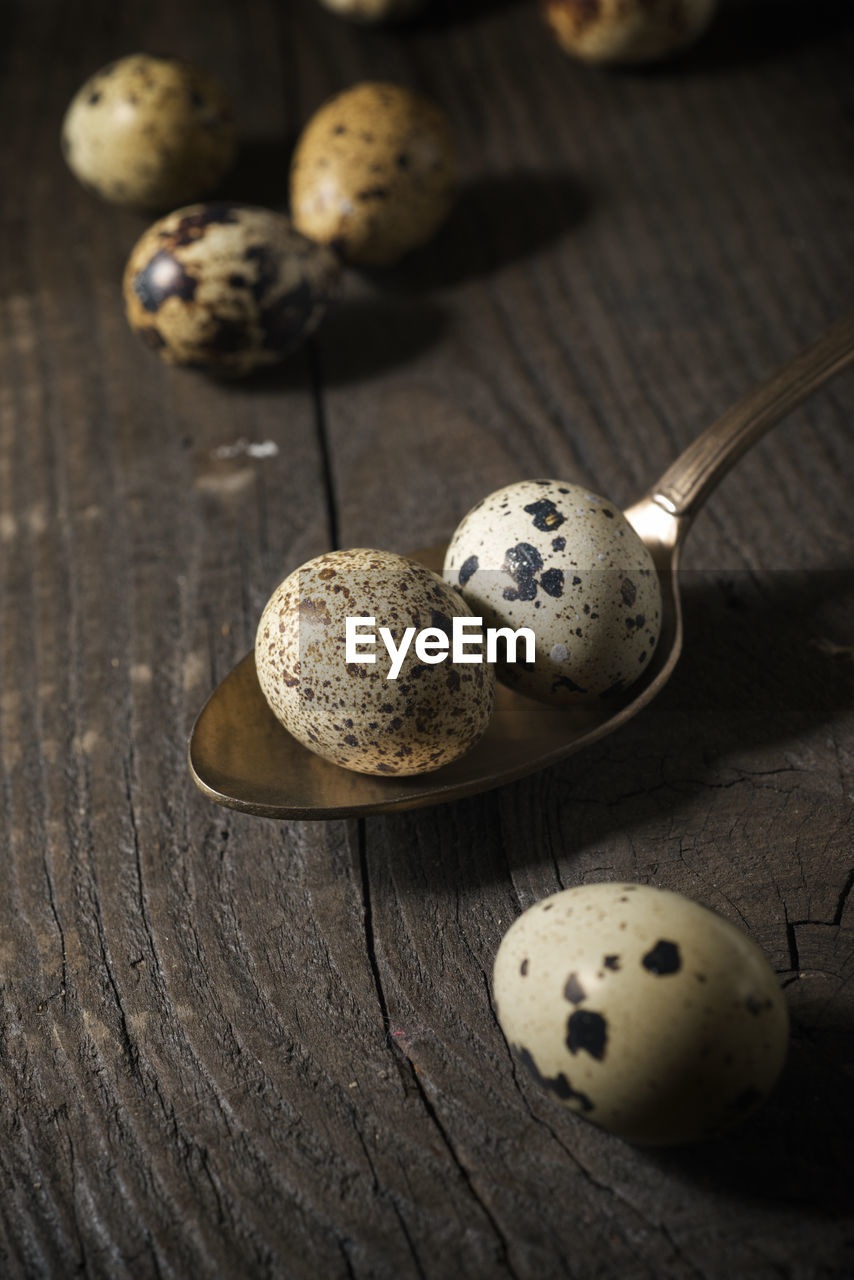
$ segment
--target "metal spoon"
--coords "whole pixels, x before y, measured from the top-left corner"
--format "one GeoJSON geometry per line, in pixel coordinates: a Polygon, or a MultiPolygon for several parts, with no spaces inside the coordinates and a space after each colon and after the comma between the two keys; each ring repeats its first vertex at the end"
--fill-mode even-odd
{"type": "MultiPolygon", "coordinates": [[[[485,791],[547,767],[618,729],[654,698],[672,674],[682,648],[682,619],[677,576],[680,549],[697,511],[726,472],[765,432],[854,359],[854,313],[844,319],[739,402],[696,439],[640,501],[624,512],[653,555],[661,580],[663,598],[662,627],[655,656],[640,679],[619,698],[580,709],[558,709],[534,702],[499,685],[494,714],[486,734],[467,755],[435,772],[410,777],[383,778],[355,773],[327,762],[303,747],[276,721],[257,682],[253,652],[247,655],[215,690],[197,718],[189,740],[188,757],[193,780],[212,801],[244,812],[277,819],[321,819],[402,810],[439,803],[485,791]]],[[[440,573],[445,547],[435,547],[412,555],[440,573]]]]}

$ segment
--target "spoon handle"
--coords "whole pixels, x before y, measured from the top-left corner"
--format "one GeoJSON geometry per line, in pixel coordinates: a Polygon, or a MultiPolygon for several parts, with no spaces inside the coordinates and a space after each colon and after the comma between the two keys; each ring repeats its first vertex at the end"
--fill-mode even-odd
{"type": "Polygon", "coordinates": [[[696,439],[668,468],[650,494],[652,501],[672,515],[685,518],[679,522],[684,532],[709,494],[741,456],[772,427],[827,381],[854,361],[854,312],[836,323],[818,340],[806,348],[728,410],[696,439]]]}

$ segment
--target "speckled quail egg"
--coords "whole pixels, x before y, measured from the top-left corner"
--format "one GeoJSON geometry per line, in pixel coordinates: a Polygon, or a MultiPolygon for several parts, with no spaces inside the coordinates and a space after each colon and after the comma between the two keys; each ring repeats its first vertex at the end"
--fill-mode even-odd
{"type": "Polygon", "coordinates": [[[450,128],[444,114],[424,97],[399,85],[373,82],[359,84],[330,100],[310,119],[298,141],[291,168],[291,211],[295,226],[304,234],[323,243],[333,243],[351,263],[369,266],[389,266],[434,235],[450,210],[456,187],[456,156],[450,128]]]}
{"type": "Polygon", "coordinates": [[[567,53],[591,63],[616,64],[645,63],[669,57],[693,43],[707,26],[717,6],[717,0],[541,0],[544,15],[558,42],[567,53]]]}
{"type": "Polygon", "coordinates": [[[335,254],[298,234],[284,215],[258,207],[212,202],[178,209],[149,227],[132,250],[124,274],[124,297],[128,322],[141,338],[167,362],[227,375],[241,375],[276,362],[314,330],[322,318],[340,269],[335,254]]]}
{"type": "Polygon", "coordinates": [[[281,583],[266,605],[258,627],[255,650],[257,672],[262,691],[276,717],[297,740],[326,759],[358,772],[381,775],[405,775],[433,771],[461,756],[476,743],[488,725],[494,697],[494,672],[491,664],[435,657],[450,641],[454,617],[472,616],[462,600],[439,576],[409,559],[380,550],[355,549],[327,552],[299,568],[281,583]],[[380,629],[387,628],[399,652],[409,628],[415,629],[397,674],[380,629]],[[361,619],[356,646],[347,658],[347,618],[361,619]],[[430,647],[427,661],[420,659],[414,642],[421,631],[430,647]]]}
{"type": "Polygon", "coordinates": [[[531,906],[509,928],[496,955],[493,983],[501,1028],[516,1054],[544,1088],[580,1115],[632,1142],[669,1145],[708,1137],[741,1120],[766,1097],[780,1073],[788,1046],[788,1013],[775,976],[762,952],[742,931],[713,912],[679,894],[635,884],[598,883],[565,890],[531,906]]]}
{"type": "Polygon", "coordinates": [[[365,23],[378,23],[403,19],[408,17],[423,7],[424,0],[319,0],[325,7],[340,16],[353,21],[365,23]]]}
{"type": "Polygon", "coordinates": [[[660,586],[651,554],[616,505],[576,484],[551,480],[529,480],[507,486],[486,497],[465,516],[455,532],[446,555],[443,574],[489,627],[529,628],[535,635],[535,662],[527,663],[522,646],[517,645],[515,662],[501,658],[496,667],[498,678],[523,694],[560,705],[570,705],[621,692],[640,675],[651,659],[658,639],[661,610],[660,586]]]}
{"type": "Polygon", "coordinates": [[[235,160],[236,136],[231,105],[223,89],[203,71],[174,59],[135,53],[112,63],[95,73],[75,95],[64,118],[61,140],[66,161],[79,180],[113,203],[157,210],[196,200],[211,192],[235,160]]]}

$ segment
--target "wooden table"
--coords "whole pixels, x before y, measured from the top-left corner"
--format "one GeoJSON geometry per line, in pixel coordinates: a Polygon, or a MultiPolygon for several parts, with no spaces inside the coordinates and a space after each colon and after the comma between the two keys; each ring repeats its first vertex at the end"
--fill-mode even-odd
{"type": "Polygon", "coordinates": [[[281,825],[220,810],[194,790],[184,761],[188,729],[211,688],[250,647],[263,602],[286,571],[333,544],[408,549],[443,539],[477,498],[513,479],[557,474],[630,503],[715,414],[850,307],[854,244],[854,36],[850,3],[731,3],[697,53],[668,70],[606,74],[573,65],[552,43],[531,3],[446,3],[412,28],[359,30],[304,0],[117,5],[107,0],[15,0],[3,21],[0,444],[2,846],[0,1184],[3,1275],[121,1277],[842,1277],[854,1268],[852,1198],[854,595],[851,570],[854,379],[843,377],[777,429],[728,478],[698,521],[686,551],[686,654],[661,699],[616,736],[544,774],[469,801],[389,818],[281,825]],[[100,64],[134,49],[175,52],[217,73],[238,100],[245,154],[224,195],[283,206],[289,146],[312,110],[336,90],[370,76],[415,84],[447,109],[458,136],[465,182],[454,218],[435,244],[390,273],[348,276],[340,305],[313,341],[273,375],[228,386],[164,366],[125,327],[118,284],[127,252],[150,219],[106,206],[76,184],[58,153],[59,120],[74,90],[100,64]],[[683,891],[747,929],[778,971],[794,1019],[789,1063],[772,1101],[736,1134],[703,1148],[638,1151],[561,1109],[514,1065],[493,1014],[489,974],[501,935],[523,908],[560,887],[622,877],[683,891]],[[236,442],[275,444],[255,458],[236,442]]]}

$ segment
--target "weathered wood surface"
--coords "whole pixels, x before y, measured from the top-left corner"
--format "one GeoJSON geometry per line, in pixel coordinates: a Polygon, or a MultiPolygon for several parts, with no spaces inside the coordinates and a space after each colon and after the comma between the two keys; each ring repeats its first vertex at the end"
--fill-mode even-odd
{"type": "Polygon", "coordinates": [[[617,736],[550,772],[475,801],[361,824],[276,825],[217,810],[192,789],[184,762],[186,733],[208,690],[249,647],[264,599],[284,572],[333,542],[407,549],[443,538],[474,499],[514,477],[560,473],[629,502],[720,409],[850,306],[854,232],[854,35],[849,4],[732,3],[697,54],[667,72],[603,75],[571,65],[551,44],[530,3],[446,4],[413,28],[373,32],[346,26],[307,0],[127,4],[16,0],[4,12],[0,307],[0,609],[3,893],[0,897],[0,1268],[5,1276],[180,1277],[839,1277],[854,1269],[852,1178],[854,600],[851,567],[854,379],[846,377],[771,434],[727,480],[698,522],[687,549],[686,656],[661,700],[617,736]],[[100,205],[65,172],[56,141],[62,110],[78,84],[103,61],[138,48],[182,54],[218,73],[239,100],[247,153],[226,194],[281,203],[289,142],[312,108],[352,80],[381,76],[417,85],[445,105],[459,136],[466,182],[454,220],[433,247],[391,274],[348,277],[343,303],[311,347],[256,384],[223,387],[163,367],[125,330],[116,282],[145,219],[100,205]],[[501,934],[523,907],[560,886],[625,876],[684,891],[748,928],[781,976],[794,1018],[791,1058],[777,1094],[742,1132],[701,1150],[639,1152],[562,1112],[513,1066],[492,1012],[488,975],[501,934]],[[276,458],[216,455],[240,438],[277,443],[276,458]]]}

